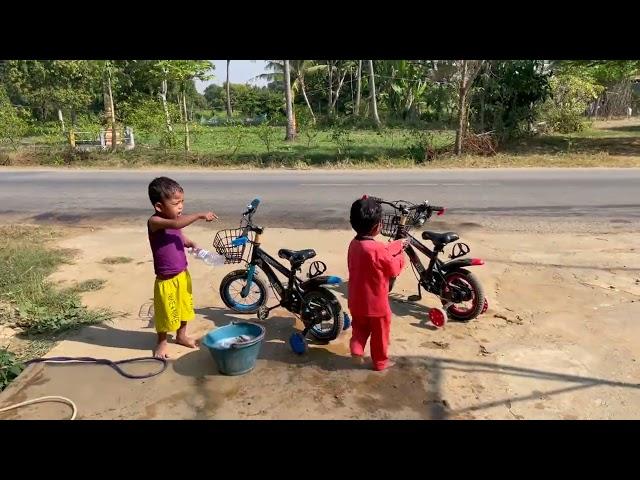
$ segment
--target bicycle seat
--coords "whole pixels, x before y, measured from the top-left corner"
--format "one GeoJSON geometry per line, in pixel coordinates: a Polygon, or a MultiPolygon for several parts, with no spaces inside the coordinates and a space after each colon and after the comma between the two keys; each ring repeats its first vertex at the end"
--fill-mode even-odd
{"type": "Polygon", "coordinates": [[[431,231],[424,231],[422,234],[422,239],[427,240],[431,240],[434,244],[441,245],[445,245],[449,243],[453,242],[459,239],[459,235],[454,232],[449,232],[439,233],[431,231]]]}
{"type": "Polygon", "coordinates": [[[285,249],[279,249],[278,256],[283,259],[287,260],[293,264],[297,263],[301,263],[316,256],[315,250],[311,249],[306,249],[297,251],[293,250],[285,249]]]}

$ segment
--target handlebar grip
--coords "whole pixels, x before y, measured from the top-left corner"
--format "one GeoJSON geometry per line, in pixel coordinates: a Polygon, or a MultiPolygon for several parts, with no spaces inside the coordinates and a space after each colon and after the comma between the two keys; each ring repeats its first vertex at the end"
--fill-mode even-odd
{"type": "Polygon", "coordinates": [[[431,207],[432,211],[433,211],[437,212],[437,216],[441,216],[445,214],[446,209],[445,207],[437,206],[433,206],[431,207]]]}

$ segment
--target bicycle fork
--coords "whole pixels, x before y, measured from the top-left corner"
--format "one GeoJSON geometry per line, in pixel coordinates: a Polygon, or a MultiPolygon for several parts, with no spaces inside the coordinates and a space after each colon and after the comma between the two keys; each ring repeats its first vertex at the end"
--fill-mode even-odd
{"type": "Polygon", "coordinates": [[[255,272],[255,265],[251,264],[248,268],[247,273],[247,281],[241,292],[241,296],[242,298],[246,298],[249,294],[255,272]]]}

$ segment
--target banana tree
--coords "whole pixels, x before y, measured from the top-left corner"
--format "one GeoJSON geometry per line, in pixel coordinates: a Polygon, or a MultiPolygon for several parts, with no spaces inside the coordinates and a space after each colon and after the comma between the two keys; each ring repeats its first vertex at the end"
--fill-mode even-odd
{"type": "Polygon", "coordinates": [[[427,89],[429,82],[426,66],[418,61],[400,60],[378,62],[378,71],[380,78],[380,95],[390,109],[398,115],[405,117],[415,112],[418,105],[427,89]]]}

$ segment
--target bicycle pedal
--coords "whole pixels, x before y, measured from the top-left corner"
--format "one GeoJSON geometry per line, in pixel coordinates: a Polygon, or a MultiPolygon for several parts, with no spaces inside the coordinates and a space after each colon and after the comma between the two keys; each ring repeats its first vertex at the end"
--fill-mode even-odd
{"type": "Polygon", "coordinates": [[[408,301],[414,302],[418,301],[422,299],[421,295],[411,295],[407,297],[408,301]]]}

